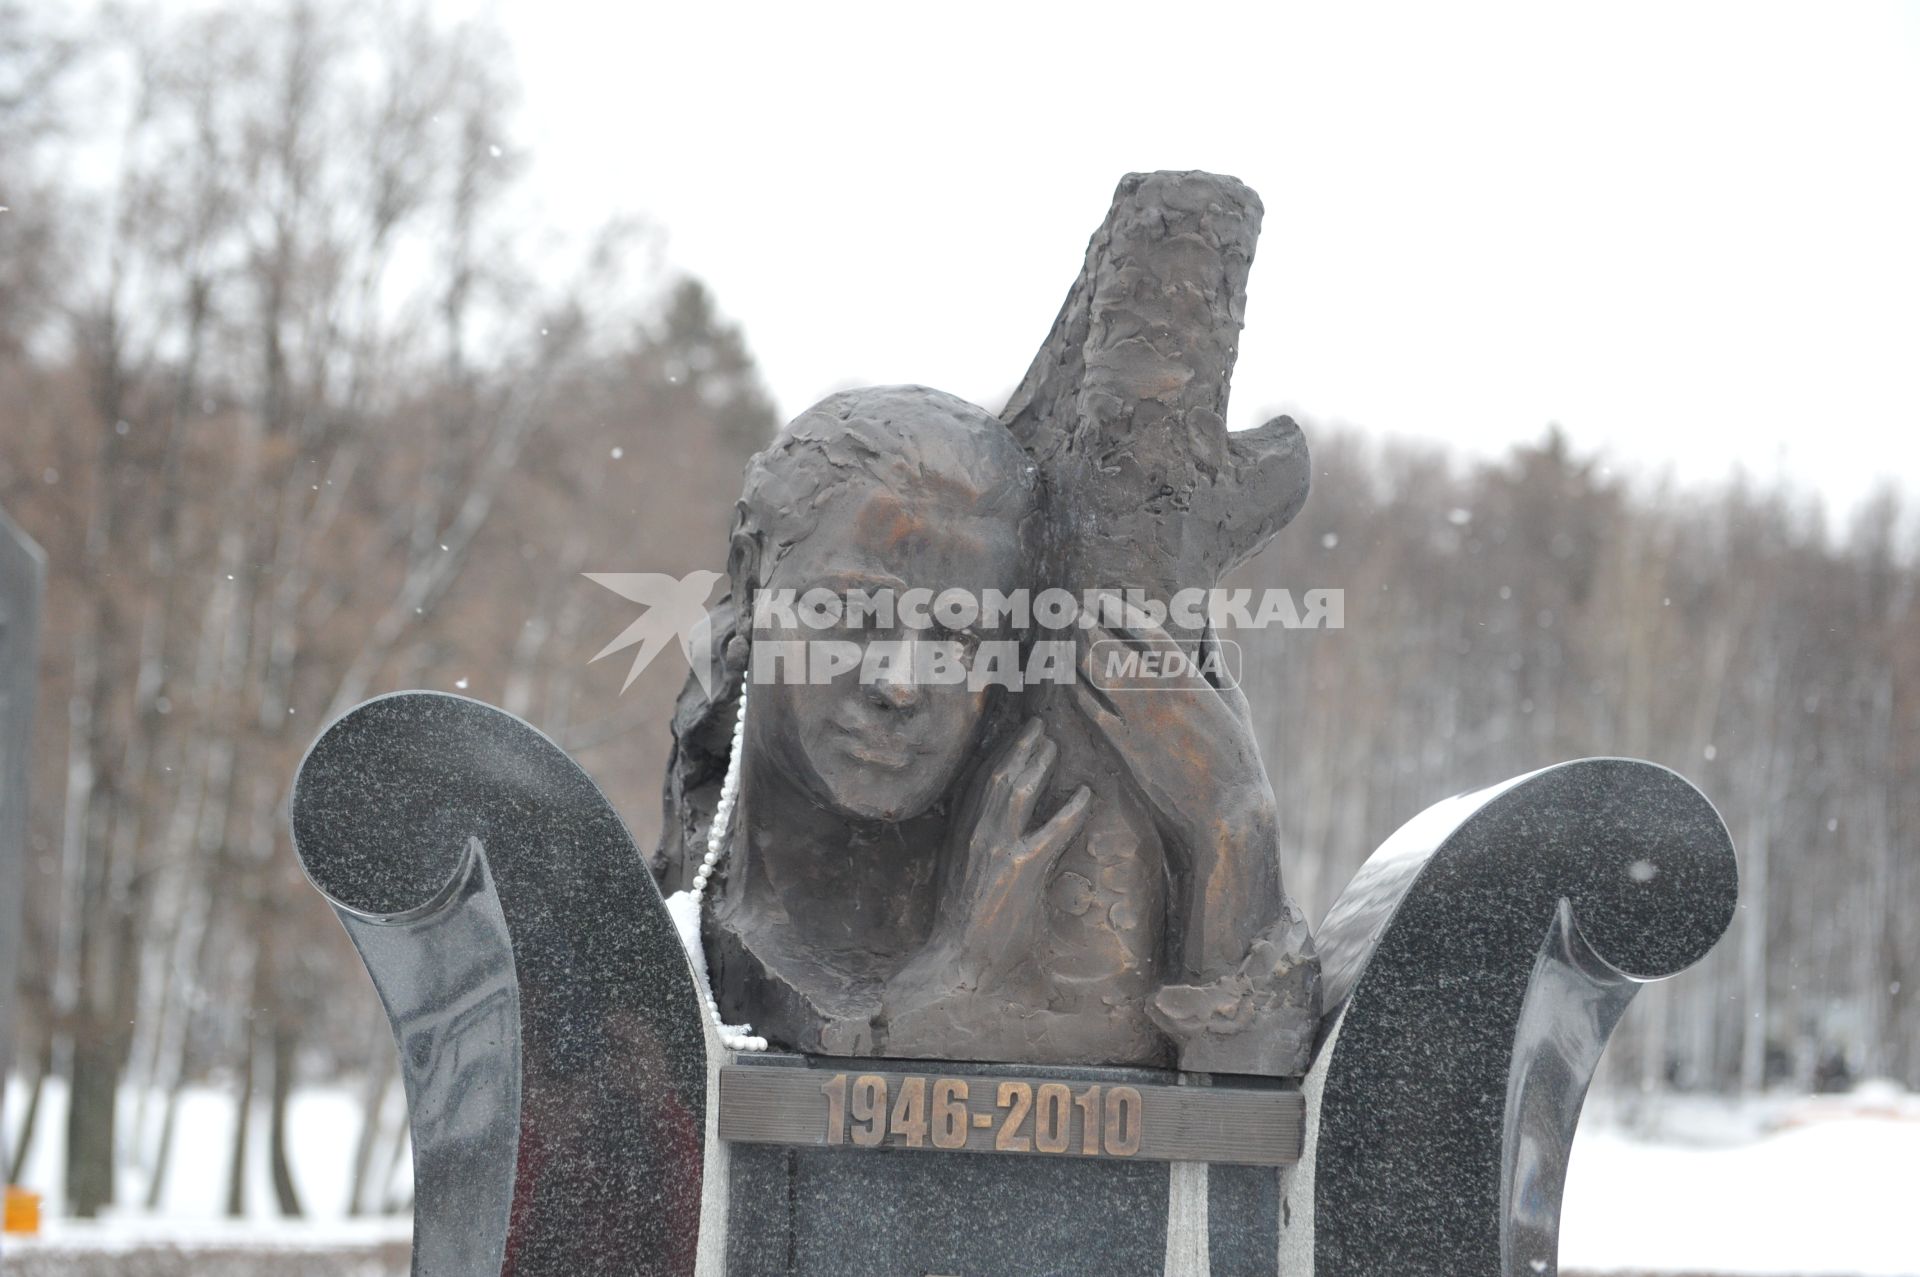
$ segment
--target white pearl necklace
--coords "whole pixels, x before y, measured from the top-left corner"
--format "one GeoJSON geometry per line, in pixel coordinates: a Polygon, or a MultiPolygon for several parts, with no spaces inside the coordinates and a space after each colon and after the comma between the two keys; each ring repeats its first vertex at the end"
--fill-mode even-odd
{"type": "MultiPolygon", "coordinates": [[[[727,768],[719,801],[708,832],[707,847],[700,869],[696,872],[691,888],[696,926],[701,916],[701,908],[710,879],[727,852],[740,790],[747,706],[747,684],[743,678],[727,768]]],[[[722,1043],[731,1050],[756,1052],[768,1050],[768,1040],[752,1033],[750,1025],[733,1026],[740,1032],[727,1032],[709,979],[707,988],[702,990],[712,1022],[722,1033],[722,1043]]]]}

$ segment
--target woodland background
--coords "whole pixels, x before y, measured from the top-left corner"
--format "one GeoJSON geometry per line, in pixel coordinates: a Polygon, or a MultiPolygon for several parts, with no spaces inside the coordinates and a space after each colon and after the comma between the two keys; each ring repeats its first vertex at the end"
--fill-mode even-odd
{"type": "MultiPolygon", "coordinates": [[[[778,426],[745,340],[699,283],[669,270],[652,227],[615,223],[584,243],[540,223],[511,140],[516,81],[497,31],[408,10],[325,3],[66,13],[0,0],[0,503],[50,555],[15,1071],[27,1089],[0,1172],[16,1175],[33,1140],[64,1145],[66,1208],[83,1215],[160,1198],[189,1088],[222,1087],[237,1106],[227,1205],[252,1214],[242,1160],[265,1126],[275,1211],[301,1213],[285,1114],[297,1087],[346,1081],[364,1096],[349,1199],[364,1213],[405,1207],[383,1188],[404,1153],[393,1046],[370,986],[334,918],[298,873],[283,816],[288,777],[319,726],[366,694],[412,685],[462,691],[524,715],[570,750],[604,787],[645,847],[654,839],[677,661],[660,660],[622,697],[623,659],[587,663],[632,609],[581,572],[718,568],[743,462],[778,426]],[[75,1097],[59,1130],[37,1112],[50,1084],[75,1097]]],[[[1316,919],[1373,846],[1431,801],[1563,758],[1624,753],[1667,763],[1700,784],[1728,818],[1741,859],[1745,903],[1727,940],[1687,978],[1644,991],[1606,1056],[1598,1086],[1618,1093],[1812,1091],[1879,1076],[1920,1088],[1920,927],[1900,903],[1920,899],[1920,536],[1896,485],[1838,522],[1792,483],[1680,489],[1613,472],[1555,429],[1491,463],[1305,422],[1317,466],[1307,510],[1236,583],[1346,590],[1344,630],[1244,634],[1246,681],[1281,806],[1289,884],[1316,919]]]]}

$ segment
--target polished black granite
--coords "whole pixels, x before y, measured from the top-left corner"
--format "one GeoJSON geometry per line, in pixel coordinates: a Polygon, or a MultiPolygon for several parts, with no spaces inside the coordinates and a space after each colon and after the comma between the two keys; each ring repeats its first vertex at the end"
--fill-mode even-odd
{"type": "Polygon", "coordinates": [[[1280,1225],[1282,1176],[1287,1172],[1279,1168],[1217,1164],[1208,1167],[1207,1216],[1206,1224],[1210,1277],[1273,1277],[1280,1225]]]}
{"type": "Polygon", "coordinates": [[[619,818],[590,779],[552,742],[512,715],[465,698],[412,691],[366,702],[327,728],[301,765],[291,802],[296,848],[310,879],[331,900],[366,962],[394,1025],[410,1102],[416,1182],[414,1273],[523,1275],[692,1274],[700,1220],[707,1065],[701,1004],[686,957],[643,861],[619,818]]]}
{"type": "Polygon", "coordinates": [[[24,888],[29,766],[37,673],[38,634],[45,565],[41,549],[0,511],[0,1094],[13,1057],[11,1029],[24,888]]]}
{"type": "MultiPolygon", "coordinates": [[[[1165,1268],[1170,1166],[1163,1162],[1071,1159],[907,1149],[790,1148],[735,1143],[729,1147],[731,1192],[727,1277],[923,1277],[924,1273],[971,1277],[1160,1277],[1165,1268]]],[[[1138,1069],[1068,1069],[915,1061],[836,1061],[777,1055],[742,1058],[742,1063],[836,1071],[898,1069],[974,1077],[1062,1078],[1124,1084],[1165,1084],[1177,1075],[1138,1069]]]]}
{"type": "MultiPolygon", "coordinates": [[[[1731,921],[1737,884],[1726,830],[1705,798],[1675,774],[1645,763],[1605,759],[1566,764],[1431,808],[1376,852],[1335,906],[1318,937],[1330,1003],[1307,1092],[1310,1148],[1299,1168],[1207,1167],[1204,1193],[1181,1190],[1168,1163],[730,1144],[725,1211],[701,1220],[707,1067],[699,992],[640,856],[597,788],[553,745],[516,718],[463,698],[411,692],[367,703],[327,729],[301,769],[293,804],[298,852],[364,955],[396,1028],[409,1092],[416,1154],[416,1273],[692,1274],[701,1224],[720,1230],[726,1277],[982,1274],[1057,1277],[1199,1276],[1222,1277],[1554,1273],[1567,1152],[1592,1068],[1639,981],[1670,975],[1704,955],[1731,921]]],[[[1174,1080],[1158,1072],[942,1063],[942,1072],[1174,1080]]],[[[777,1055],[743,1060],[761,1067],[851,1068],[847,1062],[777,1055]]]]}
{"type": "Polygon", "coordinates": [[[1554,1273],[1567,1152],[1593,1067],[1639,982],[1672,975],[1705,955],[1731,922],[1737,894],[1736,864],[1725,827],[1706,798],[1667,769],[1632,760],[1591,759],[1555,767],[1437,806],[1402,829],[1361,869],[1318,934],[1330,1005],[1317,1070],[1323,1074],[1316,1143],[1302,1169],[1312,1180],[1313,1277],[1554,1273]]]}

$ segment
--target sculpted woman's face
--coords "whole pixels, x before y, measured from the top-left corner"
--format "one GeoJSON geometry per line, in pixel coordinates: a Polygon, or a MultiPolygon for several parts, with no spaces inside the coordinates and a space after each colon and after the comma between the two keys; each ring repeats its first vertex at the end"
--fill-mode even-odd
{"type": "MultiPolygon", "coordinates": [[[[1023,527],[1033,507],[1033,465],[1009,434],[984,409],[922,387],[881,387],[835,395],[801,416],[750,466],[730,559],[735,598],[798,597],[819,588],[845,599],[850,590],[891,591],[896,605],[908,590],[1012,593],[1026,584],[1023,527]]],[[[845,816],[899,822],[924,812],[947,792],[975,748],[989,693],[957,682],[918,679],[906,663],[876,682],[861,662],[823,682],[809,676],[790,684],[784,663],[775,680],[753,679],[748,748],[752,766],[771,765],[816,803],[845,816]]],[[[888,626],[869,622],[816,629],[790,610],[785,616],[763,615],[753,633],[756,664],[782,642],[813,654],[826,642],[865,655],[876,643],[945,642],[969,653],[982,640],[1018,636],[912,627],[898,614],[888,626]]]]}
{"type": "MultiPolygon", "coordinates": [[[[869,682],[856,667],[823,684],[755,683],[749,747],[824,805],[855,818],[900,821],[922,813],[947,791],[974,748],[988,693],[960,683],[920,683],[907,668],[898,677],[869,682]]],[[[892,590],[896,601],[910,588],[1011,592],[1020,586],[1021,546],[1018,530],[1003,518],[979,515],[959,493],[924,493],[912,505],[875,483],[842,492],[813,531],[779,562],[766,586],[802,594],[823,587],[844,599],[850,589],[892,590]]],[[[838,625],[828,629],[778,623],[755,631],[755,643],[789,640],[852,643],[864,653],[869,644],[907,640],[953,641],[969,651],[984,635],[905,627],[897,616],[893,627],[838,625]]]]}

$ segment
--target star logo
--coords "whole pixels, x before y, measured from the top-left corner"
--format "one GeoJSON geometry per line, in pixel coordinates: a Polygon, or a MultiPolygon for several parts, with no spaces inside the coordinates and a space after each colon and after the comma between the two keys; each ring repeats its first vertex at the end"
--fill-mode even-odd
{"type": "Polygon", "coordinates": [[[663,573],[583,573],[588,579],[648,609],[591,659],[590,663],[635,644],[640,645],[621,689],[623,693],[669,643],[676,640],[703,692],[711,697],[712,638],[706,600],[723,573],[699,569],[679,579],[663,573]]]}

